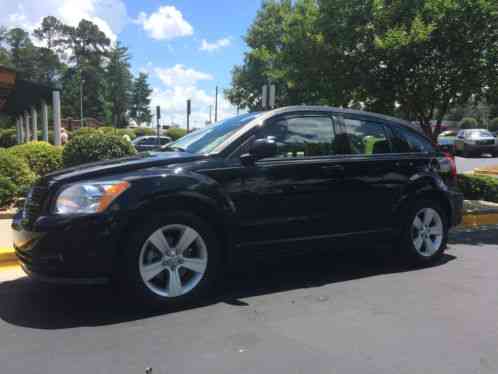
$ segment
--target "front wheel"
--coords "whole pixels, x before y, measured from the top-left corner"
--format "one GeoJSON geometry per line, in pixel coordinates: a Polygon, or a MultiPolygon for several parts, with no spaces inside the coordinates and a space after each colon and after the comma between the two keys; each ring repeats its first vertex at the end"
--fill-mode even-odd
{"type": "Polygon", "coordinates": [[[406,257],[413,262],[421,264],[428,263],[437,259],[443,254],[447,244],[448,232],[447,219],[439,204],[432,201],[421,201],[413,206],[406,218],[405,226],[402,239],[402,244],[406,257]]]}
{"type": "Polygon", "coordinates": [[[143,226],[132,236],[124,255],[123,273],[122,274],[124,291],[129,290],[146,304],[153,305],[172,305],[183,304],[188,301],[193,301],[205,294],[213,283],[217,275],[220,261],[220,249],[218,241],[210,227],[203,220],[196,216],[185,212],[177,213],[154,217],[151,223],[143,226]]]}

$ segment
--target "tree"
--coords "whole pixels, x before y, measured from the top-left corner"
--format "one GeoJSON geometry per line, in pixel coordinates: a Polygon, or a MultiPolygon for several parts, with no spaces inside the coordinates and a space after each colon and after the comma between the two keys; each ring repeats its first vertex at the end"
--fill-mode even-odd
{"type": "Polygon", "coordinates": [[[47,48],[51,49],[61,44],[61,38],[63,33],[64,27],[63,23],[55,17],[51,16],[48,16],[43,19],[41,24],[39,28],[34,30],[33,34],[41,41],[45,41],[47,48]]]}
{"type": "Polygon", "coordinates": [[[20,28],[13,28],[8,31],[4,37],[8,47],[10,64],[14,68],[22,75],[23,79],[32,80],[36,80],[36,48],[33,44],[29,36],[29,33],[20,28]]]}
{"type": "Polygon", "coordinates": [[[10,66],[11,64],[10,58],[6,45],[7,32],[8,32],[7,28],[3,26],[0,26],[0,65],[10,66]]]}
{"type": "Polygon", "coordinates": [[[126,116],[129,104],[132,85],[132,75],[130,71],[128,48],[121,46],[119,42],[109,53],[109,62],[106,69],[107,95],[107,101],[110,105],[112,116],[112,123],[113,127],[125,127],[128,125],[126,116]]]}
{"type": "MultiPolygon", "coordinates": [[[[108,53],[110,41],[102,31],[93,23],[87,20],[81,20],[77,27],[73,27],[65,25],[62,25],[61,36],[57,43],[62,46],[65,50],[73,50],[69,60],[75,65],[83,84],[84,98],[84,116],[91,117],[101,120],[105,120],[105,71],[103,65],[104,60],[108,53]]],[[[75,77],[74,73],[70,76],[75,77]]]]}
{"type": "Polygon", "coordinates": [[[149,86],[148,81],[148,75],[141,72],[138,77],[134,80],[132,90],[130,102],[130,111],[129,115],[131,119],[135,121],[139,125],[145,123],[149,124],[152,119],[152,114],[150,110],[150,96],[152,92],[149,86]]]}
{"type": "Polygon", "coordinates": [[[493,132],[498,132],[498,117],[490,121],[489,126],[489,130],[493,132]]]}
{"type": "Polygon", "coordinates": [[[315,0],[298,0],[293,3],[291,0],[278,1],[273,0],[264,2],[248,32],[245,39],[251,50],[245,54],[243,66],[234,66],[232,73],[232,87],[224,92],[233,104],[253,110],[261,108],[261,90],[263,85],[270,82],[276,85],[278,89],[277,105],[289,105],[306,103],[311,104],[327,103],[334,92],[329,81],[322,78],[326,63],[321,57],[323,49],[322,38],[318,28],[319,9],[315,0]]]}
{"type": "Polygon", "coordinates": [[[476,119],[471,117],[468,117],[464,118],[460,121],[459,126],[460,129],[473,129],[478,127],[478,123],[476,119]]]}
{"type": "Polygon", "coordinates": [[[236,66],[232,73],[232,88],[226,92],[231,103],[253,109],[258,107],[262,85],[269,79],[277,82],[280,104],[321,103],[342,106],[360,106],[369,110],[401,116],[418,123],[427,134],[435,137],[439,131],[442,120],[451,108],[465,103],[474,95],[479,103],[484,92],[498,92],[498,27],[498,3],[494,0],[427,0],[423,1],[403,0],[295,0],[270,0],[264,2],[246,36],[246,41],[249,47],[242,66],[236,66]],[[437,119],[438,127],[434,134],[430,122],[437,119]]]}

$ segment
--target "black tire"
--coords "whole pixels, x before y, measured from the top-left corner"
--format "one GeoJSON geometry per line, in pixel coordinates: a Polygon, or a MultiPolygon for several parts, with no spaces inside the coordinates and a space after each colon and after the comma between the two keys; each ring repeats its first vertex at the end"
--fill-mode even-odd
{"type": "Polygon", "coordinates": [[[438,202],[430,200],[420,200],[413,204],[407,211],[404,222],[401,239],[401,248],[403,257],[410,263],[416,265],[421,265],[428,264],[437,260],[442,256],[446,248],[448,239],[448,219],[446,214],[438,202]],[[429,256],[422,255],[415,247],[413,233],[413,223],[417,214],[426,208],[432,209],[438,213],[443,226],[441,244],[433,254],[429,256]]]}
{"type": "Polygon", "coordinates": [[[138,302],[145,306],[153,307],[174,306],[180,306],[201,300],[212,288],[219,274],[221,257],[221,248],[218,240],[211,227],[199,217],[187,212],[180,211],[166,214],[153,216],[148,222],[131,234],[122,257],[121,268],[118,274],[117,282],[122,295],[127,299],[131,296],[134,303],[138,302]],[[149,288],[141,277],[139,266],[141,250],[148,238],[157,230],[168,225],[185,225],[192,228],[201,236],[207,250],[208,255],[207,266],[203,276],[197,285],[187,293],[176,297],[170,297],[159,295],[149,288]]]}

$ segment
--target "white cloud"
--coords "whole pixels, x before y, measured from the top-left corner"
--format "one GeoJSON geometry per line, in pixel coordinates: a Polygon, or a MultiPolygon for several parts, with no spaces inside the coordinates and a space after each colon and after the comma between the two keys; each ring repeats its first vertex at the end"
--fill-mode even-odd
{"type": "Polygon", "coordinates": [[[117,40],[117,35],[123,28],[127,21],[127,13],[125,3],[121,0],[42,0],[20,0],[16,1],[2,1],[2,5],[0,15],[0,24],[10,27],[21,27],[29,31],[38,27],[44,16],[50,15],[55,16],[68,25],[75,26],[79,23],[81,19],[86,19],[95,23],[113,42],[117,40]]]}
{"type": "Polygon", "coordinates": [[[224,37],[226,38],[222,38],[210,43],[205,39],[202,40],[200,48],[201,51],[213,52],[222,48],[230,46],[231,42],[231,38],[229,37],[224,37]]]}
{"type": "Polygon", "coordinates": [[[155,68],[154,70],[156,74],[165,86],[194,86],[198,81],[205,80],[211,80],[214,78],[209,74],[205,73],[188,68],[180,64],[178,64],[170,68],[155,68]]]}
{"type": "MultiPolygon", "coordinates": [[[[205,123],[209,118],[209,106],[212,105],[213,115],[214,120],[214,111],[215,95],[214,91],[209,93],[197,86],[198,81],[211,80],[215,79],[211,75],[182,65],[176,65],[169,68],[154,68],[155,75],[161,80],[163,87],[154,87],[151,99],[151,107],[160,106],[162,110],[162,118],[163,124],[171,124],[171,122],[179,124],[183,127],[186,127],[186,100],[192,99],[192,110],[191,121],[192,127],[203,127],[205,123]]],[[[235,115],[236,110],[229,102],[222,97],[220,89],[219,102],[219,119],[227,118],[235,115]]]]}
{"type": "MultiPolygon", "coordinates": [[[[151,108],[154,109],[158,104],[161,108],[162,118],[162,123],[169,126],[172,122],[179,125],[184,128],[186,127],[186,103],[187,99],[191,99],[192,103],[192,112],[190,122],[192,128],[200,128],[204,127],[209,118],[209,106],[212,105],[212,118],[214,121],[214,109],[215,97],[214,92],[210,94],[200,88],[193,86],[187,87],[177,86],[164,89],[158,88],[154,88],[151,98],[151,108]]],[[[229,103],[221,94],[219,94],[218,103],[218,120],[230,118],[236,114],[236,108],[229,103]]]]}
{"type": "Polygon", "coordinates": [[[157,40],[168,40],[184,36],[189,36],[193,34],[193,28],[183,17],[182,13],[173,6],[161,6],[157,11],[148,15],[144,12],[140,12],[139,16],[134,22],[142,25],[145,31],[147,31],[150,37],[157,40]]]}

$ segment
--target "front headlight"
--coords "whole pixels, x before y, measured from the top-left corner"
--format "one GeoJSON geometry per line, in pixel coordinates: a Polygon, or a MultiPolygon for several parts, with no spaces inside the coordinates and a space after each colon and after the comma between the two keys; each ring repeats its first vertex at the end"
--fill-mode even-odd
{"type": "Polygon", "coordinates": [[[73,184],[63,189],[58,195],[55,202],[53,212],[56,214],[82,214],[99,213],[103,211],[122,193],[131,186],[125,181],[107,181],[105,182],[90,182],[73,184]]]}

